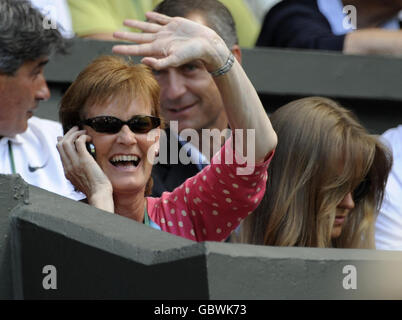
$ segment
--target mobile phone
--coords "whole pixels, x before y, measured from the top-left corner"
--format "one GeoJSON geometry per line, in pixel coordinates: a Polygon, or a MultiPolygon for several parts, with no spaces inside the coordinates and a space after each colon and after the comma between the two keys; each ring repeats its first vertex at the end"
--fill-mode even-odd
{"type": "Polygon", "coordinates": [[[95,147],[92,143],[88,142],[86,143],[86,147],[88,151],[93,157],[95,160],[96,158],[96,152],[95,147]]]}

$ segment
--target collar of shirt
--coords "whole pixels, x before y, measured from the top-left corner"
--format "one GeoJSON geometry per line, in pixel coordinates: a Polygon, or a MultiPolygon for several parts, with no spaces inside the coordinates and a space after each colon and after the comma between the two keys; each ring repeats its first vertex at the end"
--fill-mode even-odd
{"type": "MultiPolygon", "coordinates": [[[[28,126],[27,130],[22,133],[17,134],[11,137],[4,137],[0,141],[0,145],[7,144],[10,139],[12,146],[23,149],[26,156],[27,164],[32,167],[41,167],[45,165],[48,161],[50,156],[50,152],[48,144],[46,142],[46,128],[38,127],[38,124],[34,121],[34,117],[28,121],[28,126]],[[26,149],[27,147],[36,149],[41,151],[39,152],[29,152],[29,149],[26,149]]],[[[56,149],[56,141],[54,147],[56,149]]]]}
{"type": "Polygon", "coordinates": [[[21,134],[17,134],[17,135],[10,137],[4,136],[4,137],[0,139],[0,145],[4,145],[8,143],[8,141],[10,141],[14,144],[18,144],[19,145],[23,143],[23,138],[19,135],[21,134]]]}

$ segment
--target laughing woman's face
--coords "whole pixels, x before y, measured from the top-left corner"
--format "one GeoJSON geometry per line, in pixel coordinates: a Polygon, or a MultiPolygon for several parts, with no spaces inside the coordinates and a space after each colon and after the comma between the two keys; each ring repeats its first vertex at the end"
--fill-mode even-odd
{"type": "MultiPolygon", "coordinates": [[[[134,133],[127,125],[123,125],[118,133],[101,133],[86,125],[84,125],[88,135],[92,137],[92,141],[96,150],[96,160],[99,165],[112,183],[114,193],[142,192],[145,188],[152,171],[152,164],[159,141],[159,127],[147,133],[134,133]],[[152,139],[147,137],[155,137],[152,139]]],[[[121,120],[127,121],[138,115],[151,115],[151,106],[138,98],[132,101],[127,107],[123,107],[112,101],[112,102],[102,105],[95,105],[85,108],[85,116],[83,120],[100,116],[112,116],[121,120]]]]}

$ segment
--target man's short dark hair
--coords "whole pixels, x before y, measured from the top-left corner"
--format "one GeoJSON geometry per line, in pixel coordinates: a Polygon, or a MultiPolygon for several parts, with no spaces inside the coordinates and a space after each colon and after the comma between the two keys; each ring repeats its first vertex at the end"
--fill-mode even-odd
{"type": "Polygon", "coordinates": [[[14,75],[24,62],[29,61],[33,61],[43,56],[49,56],[55,52],[65,53],[66,48],[66,41],[57,29],[45,28],[43,15],[37,10],[33,8],[30,2],[26,0],[0,0],[0,74],[14,75]]]}
{"type": "Polygon", "coordinates": [[[182,17],[187,17],[191,14],[198,13],[205,19],[207,26],[214,30],[225,42],[229,48],[238,43],[238,39],[234,19],[230,12],[222,3],[217,0],[164,0],[155,7],[154,11],[160,13],[173,17],[177,16],[182,17]]]}

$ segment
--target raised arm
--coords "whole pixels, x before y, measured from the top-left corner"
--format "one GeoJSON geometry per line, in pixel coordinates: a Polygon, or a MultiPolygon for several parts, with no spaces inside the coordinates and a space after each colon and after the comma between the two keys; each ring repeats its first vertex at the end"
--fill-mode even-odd
{"type": "MultiPolygon", "coordinates": [[[[214,31],[207,27],[186,19],[177,17],[173,18],[154,12],[148,12],[147,17],[151,22],[143,22],[135,20],[126,20],[126,25],[140,29],[144,33],[117,32],[113,34],[116,38],[133,41],[137,44],[130,45],[118,45],[113,47],[113,52],[126,55],[143,56],[142,62],[156,70],[179,66],[195,60],[201,60],[209,72],[216,71],[226,64],[231,53],[223,41],[214,31]]],[[[239,63],[235,60],[231,69],[223,75],[213,77],[221,94],[230,125],[232,129],[243,129],[243,142],[247,144],[246,133],[247,128],[255,130],[255,158],[257,162],[262,161],[276,146],[277,138],[267,115],[253,86],[239,63]]],[[[242,150],[247,150],[246,144],[242,150]]]]}

